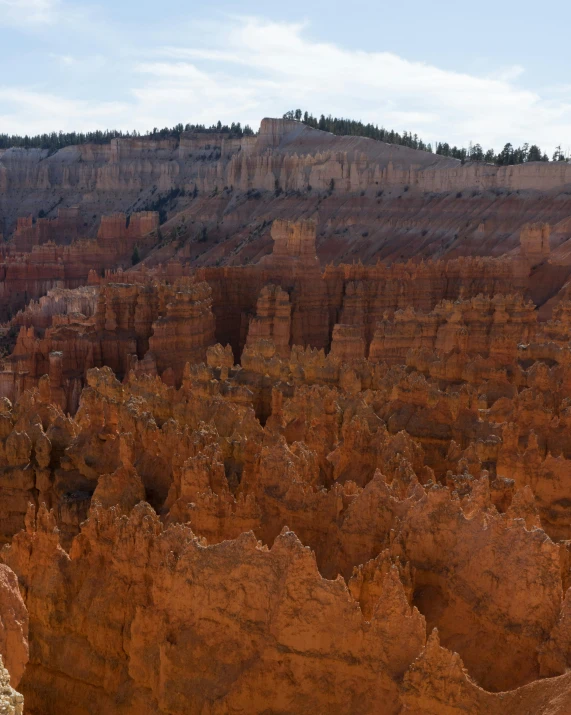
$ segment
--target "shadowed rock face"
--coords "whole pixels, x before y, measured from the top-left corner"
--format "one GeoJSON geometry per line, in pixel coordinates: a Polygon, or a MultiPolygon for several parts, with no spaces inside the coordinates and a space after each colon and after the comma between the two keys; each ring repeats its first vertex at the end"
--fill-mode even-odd
{"type": "Polygon", "coordinates": [[[190,266],[173,261],[154,270],[144,266],[99,276],[91,270],[88,277],[92,285],[75,290],[55,289],[14,316],[10,331],[19,333],[12,354],[3,361],[0,376],[0,394],[13,401],[49,373],[53,399],[64,409],[75,412],[88,368],[108,365],[122,378],[130,371],[160,375],[170,384],[180,386],[185,363],[204,361],[207,348],[216,342],[230,344],[236,358],[244,350],[255,353],[268,338],[279,356],[287,359],[294,344],[324,349],[343,361],[369,356],[372,362],[405,363],[409,350],[422,348],[450,354],[455,349],[505,362],[515,359],[518,341],[529,342],[535,333],[536,319],[533,305],[521,298],[530,283],[529,263],[526,257],[461,258],[450,261],[367,266],[360,264],[331,266],[321,271],[315,252],[316,224],[311,221],[296,223],[275,221],[272,231],[275,251],[254,266],[192,270],[190,266]]]}
{"type": "MultiPolygon", "coordinates": [[[[97,238],[79,240],[84,203],[51,221],[22,220],[5,250],[4,308],[26,305],[2,329],[0,375],[0,542],[0,704],[9,714],[22,712],[21,689],[30,715],[186,715],[335,713],[528,715],[570,712],[571,516],[571,313],[564,223],[521,225],[508,210],[510,197],[495,197],[507,212],[501,221],[480,221],[455,258],[390,263],[320,265],[346,204],[363,200],[358,216],[384,200],[376,181],[410,202],[448,226],[452,199],[468,212],[468,197],[429,198],[428,187],[507,186],[546,191],[567,181],[567,168],[461,166],[450,160],[356,138],[336,138],[293,122],[266,120],[258,137],[230,141],[204,155],[204,136],[165,142],[133,141],[60,152],[26,173],[17,167],[35,156],[10,151],[0,156],[3,207],[27,181],[91,190],[91,202],[110,191],[119,201],[143,181],[156,180],[165,191],[180,181],[209,197],[179,197],[208,214],[218,200],[246,221],[254,210],[208,182],[232,180],[241,191],[260,190],[259,202],[317,202],[331,206],[325,236],[322,209],[297,221],[278,209],[271,226],[272,252],[250,265],[195,265],[190,244],[209,252],[218,234],[195,224],[195,241],[182,246],[185,229],[159,228],[157,213],[115,214],[98,221],[97,238]],[[147,258],[131,268],[134,246],[147,258]],[[60,284],[48,290],[57,268],[60,284]]],[[[264,244],[263,228],[226,261],[238,263],[264,244]]],[[[410,249],[424,230],[412,215],[390,229],[411,233],[410,249]]]]}
{"type": "Polygon", "coordinates": [[[55,288],[77,288],[87,283],[90,273],[101,275],[106,269],[131,266],[135,246],[144,247],[156,242],[158,226],[158,215],[155,211],[130,215],[120,214],[102,217],[97,239],[78,238],[77,213],[72,213],[73,221],[66,214],[65,220],[59,217],[51,222],[37,223],[33,226],[29,221],[23,229],[20,225],[12,240],[0,248],[0,318],[6,319],[25,306],[32,299],[36,300],[55,288]],[[75,241],[67,241],[65,230],[68,223],[73,224],[75,231],[75,241]]]}
{"type": "Polygon", "coordinates": [[[233,265],[257,261],[271,250],[270,225],[273,220],[294,221],[311,218],[317,221],[317,250],[321,262],[401,260],[419,256],[500,255],[517,249],[519,232],[526,223],[548,222],[553,228],[550,240],[553,249],[568,255],[571,168],[564,162],[499,167],[478,163],[461,164],[457,160],[359,137],[338,137],[288,120],[264,119],[258,136],[231,140],[222,135],[185,135],[179,139],[115,139],[108,145],[84,145],[66,148],[48,157],[46,151],[14,149],[0,151],[0,231],[23,251],[29,251],[36,240],[67,244],[81,238],[93,238],[114,223],[110,213],[140,214],[159,209],[167,220],[150,260],[164,261],[176,256],[206,265],[233,265]]]}

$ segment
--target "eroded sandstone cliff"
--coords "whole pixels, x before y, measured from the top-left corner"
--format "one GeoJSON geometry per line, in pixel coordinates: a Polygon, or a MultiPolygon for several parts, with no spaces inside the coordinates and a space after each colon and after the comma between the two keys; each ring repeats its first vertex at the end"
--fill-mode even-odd
{"type": "Polygon", "coordinates": [[[529,222],[550,223],[553,229],[549,240],[554,250],[569,263],[571,168],[564,162],[499,167],[477,162],[462,165],[458,160],[359,137],[337,137],[288,120],[263,119],[258,136],[233,139],[214,134],[185,134],[179,139],[115,139],[108,145],[84,145],[68,147],[51,155],[41,150],[12,149],[0,151],[0,233],[26,251],[51,237],[66,244],[78,238],[95,237],[105,215],[123,211],[126,215],[159,209],[166,222],[151,259],[163,262],[175,256],[207,265],[227,265],[256,261],[270,250],[269,224],[276,218],[291,220],[314,218],[318,224],[318,254],[322,262],[400,260],[418,256],[501,255],[517,248],[520,229],[529,222]]]}
{"type": "MultiPolygon", "coordinates": [[[[0,304],[11,322],[2,325],[0,380],[0,542],[0,703],[7,713],[22,713],[22,691],[29,715],[146,715],[272,713],[552,715],[571,711],[571,410],[571,307],[565,219],[547,221],[548,202],[538,220],[533,194],[496,196],[481,219],[485,191],[556,191],[571,181],[566,167],[485,168],[355,138],[340,139],[284,121],[265,121],[259,136],[204,147],[204,139],[114,141],[109,147],[74,147],[34,163],[34,155],[6,151],[0,158],[2,211],[24,191],[63,189],[70,200],[81,194],[77,210],[62,205],[58,219],[21,220],[2,252],[4,279],[0,304]],[[394,234],[395,246],[409,230],[415,261],[320,264],[319,255],[343,255],[355,234],[353,219],[386,202],[376,221],[394,234]],[[126,195],[133,202],[149,180],[165,191],[182,187],[181,216],[160,226],[157,212],[112,214],[126,195]],[[434,219],[449,232],[463,215],[457,250],[426,239],[427,261],[418,248],[431,203],[434,219]],[[248,241],[237,225],[248,225],[258,200],[277,210],[248,241]],[[87,207],[113,193],[105,218],[83,220],[87,207]],[[231,240],[215,243],[223,229],[210,227],[227,216],[231,240]],[[471,195],[439,198],[427,191],[466,190],[471,195]],[[292,205],[302,210],[302,221],[292,221],[292,205]]],[[[568,201],[552,195],[558,218],[568,201]]]]}

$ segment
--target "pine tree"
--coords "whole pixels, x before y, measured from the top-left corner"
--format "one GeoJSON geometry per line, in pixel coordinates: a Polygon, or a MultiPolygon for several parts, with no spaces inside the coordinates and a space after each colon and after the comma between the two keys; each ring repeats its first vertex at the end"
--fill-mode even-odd
{"type": "Polygon", "coordinates": [[[471,147],[470,156],[471,161],[484,161],[484,152],[482,146],[478,143],[471,147]]]}
{"type": "Polygon", "coordinates": [[[506,143],[502,151],[497,158],[497,165],[509,165],[514,163],[513,159],[514,155],[513,147],[511,143],[506,143]]]}

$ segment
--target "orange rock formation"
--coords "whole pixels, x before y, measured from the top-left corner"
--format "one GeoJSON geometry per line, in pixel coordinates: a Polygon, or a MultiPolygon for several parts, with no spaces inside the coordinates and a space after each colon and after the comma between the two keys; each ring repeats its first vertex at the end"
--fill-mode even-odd
{"type": "Polygon", "coordinates": [[[28,614],[20,593],[16,576],[6,565],[0,563],[0,661],[9,672],[11,685],[16,687],[21,679],[28,660],[28,614]]]}
{"type": "Polygon", "coordinates": [[[0,258],[0,315],[3,319],[23,307],[32,299],[36,300],[53,288],[75,288],[85,284],[91,271],[99,274],[107,269],[130,265],[134,246],[156,241],[158,214],[152,211],[128,216],[121,214],[102,218],[97,239],[86,239],[78,238],[72,242],[67,241],[68,233],[61,226],[63,219],[59,218],[32,225],[28,222],[19,225],[12,241],[2,247],[0,258]],[[57,235],[57,243],[53,240],[57,235]]]}
{"type": "MultiPolygon", "coordinates": [[[[328,193],[298,222],[278,207],[271,229],[273,251],[246,265],[193,265],[192,245],[210,241],[204,222],[194,227],[196,241],[185,242],[187,228],[160,227],[155,212],[113,214],[92,225],[83,218],[90,199],[60,210],[58,219],[21,219],[3,250],[2,310],[13,319],[1,327],[0,423],[0,711],[22,715],[22,691],[29,715],[152,715],[256,713],[317,713],[532,715],[571,711],[571,298],[562,224],[511,223],[473,213],[459,234],[464,248],[424,260],[328,265],[322,269],[318,255],[342,224],[355,225],[341,205],[383,201],[382,191],[409,193],[478,187],[547,190],[571,181],[564,166],[487,167],[421,154],[413,167],[410,150],[314,132],[297,123],[267,119],[257,137],[222,142],[196,173],[194,157],[205,155],[204,138],[114,141],[109,147],[72,147],[66,181],[44,159],[18,174],[10,151],[1,155],[0,186],[7,207],[24,184],[66,183],[86,191],[138,193],[150,178],[163,191],[194,187],[220,202],[235,190],[272,192],[276,205],[318,191],[328,193]],[[150,258],[131,268],[135,245],[150,258]]],[[[422,234],[422,221],[405,212],[385,217],[392,231],[422,234]]],[[[250,242],[262,241],[266,220],[250,242]]],[[[440,220],[458,225],[456,212],[440,220]]],[[[221,202],[218,232],[226,215],[221,202]]]]}
{"type": "Polygon", "coordinates": [[[1,712],[6,715],[23,715],[23,698],[21,694],[15,691],[11,685],[8,671],[4,667],[0,656],[0,704],[1,712]]]}

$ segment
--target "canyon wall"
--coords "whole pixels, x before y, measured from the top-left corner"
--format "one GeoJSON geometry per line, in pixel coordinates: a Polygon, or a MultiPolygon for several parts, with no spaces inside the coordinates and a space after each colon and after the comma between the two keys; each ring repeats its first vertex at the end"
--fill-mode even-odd
{"type": "Polygon", "coordinates": [[[13,401],[19,398],[25,391],[38,386],[44,374],[51,378],[50,398],[67,411],[75,412],[87,371],[93,367],[109,366],[122,377],[132,370],[171,376],[172,384],[180,384],[185,363],[205,361],[207,347],[214,343],[214,318],[211,308],[211,290],[207,283],[198,283],[190,279],[180,279],[171,285],[152,283],[142,284],[108,283],[100,287],[83,287],[74,291],[52,291],[37,304],[33,303],[14,318],[13,327],[20,326],[14,349],[0,364],[0,395],[13,401]],[[75,311],[78,304],[87,308],[86,313],[75,311]]]}
{"type": "Polygon", "coordinates": [[[288,358],[293,345],[323,349],[342,359],[370,356],[371,360],[397,364],[406,362],[408,351],[419,349],[448,353],[454,350],[491,358],[502,364],[516,358],[518,341],[530,341],[535,334],[537,316],[532,303],[523,300],[530,283],[530,261],[527,255],[510,258],[460,258],[456,260],[369,266],[360,264],[329,266],[322,272],[316,254],[316,224],[311,221],[296,223],[276,220],[272,227],[275,251],[253,266],[197,269],[175,262],[150,270],[143,264],[125,272],[109,272],[103,277],[92,270],[88,276],[93,285],[75,290],[56,289],[15,316],[10,330],[19,332],[12,354],[4,358],[0,367],[0,394],[12,401],[39,382],[43,374],[51,375],[53,399],[65,409],[75,411],[88,368],[110,366],[121,378],[131,370],[162,376],[179,387],[186,362],[203,362],[208,346],[216,342],[230,346],[235,359],[259,349],[270,340],[279,358],[288,358]]]}
{"type": "Polygon", "coordinates": [[[2,247],[0,258],[0,319],[6,319],[25,306],[31,300],[37,300],[54,288],[75,288],[86,284],[90,271],[100,274],[107,269],[131,265],[133,251],[136,246],[144,247],[155,242],[158,228],[158,215],[155,211],[127,216],[123,214],[102,217],[97,239],[78,239],[68,244],[61,240],[62,232],[60,219],[54,219],[55,229],[50,226],[52,222],[42,223],[31,224],[15,234],[14,239],[2,247]],[[21,244],[30,245],[30,250],[21,250],[21,244]],[[24,234],[33,237],[28,241],[21,238],[24,234]],[[57,244],[52,240],[53,236],[59,236],[57,244]]]}
{"type": "Polygon", "coordinates": [[[517,249],[519,232],[526,223],[548,222],[554,227],[550,242],[569,263],[571,169],[566,162],[538,163],[501,167],[479,163],[462,165],[457,160],[364,138],[335,136],[288,120],[265,119],[257,136],[232,139],[216,134],[182,135],[180,139],[115,139],[108,145],[68,147],[50,156],[43,150],[4,149],[0,154],[0,231],[25,251],[48,240],[66,244],[76,237],[96,237],[103,216],[122,211],[128,216],[156,209],[166,222],[152,259],[157,264],[175,256],[205,265],[226,265],[257,261],[271,249],[269,226],[276,217],[286,220],[314,219],[317,223],[317,250],[321,262],[401,260],[414,256],[500,255],[517,249]],[[37,223],[28,225],[30,215],[37,223]]]}
{"type": "Polygon", "coordinates": [[[259,136],[234,139],[208,134],[161,140],[115,140],[109,145],[71,147],[56,153],[16,150],[0,151],[0,210],[5,234],[0,265],[0,425],[0,710],[22,715],[24,696],[28,715],[183,715],[346,713],[448,715],[564,715],[571,710],[571,411],[571,201],[565,193],[571,180],[567,163],[504,167],[470,164],[356,137],[336,137],[286,120],[263,120],[259,136]]]}
{"type": "Polygon", "coordinates": [[[91,192],[128,191],[139,190],[150,184],[162,190],[194,180],[200,190],[210,191],[216,186],[232,186],[245,190],[252,188],[274,190],[276,180],[284,191],[305,189],[308,184],[317,189],[328,189],[332,178],[340,191],[355,192],[376,183],[383,186],[416,185],[424,191],[448,191],[472,188],[504,188],[512,190],[548,190],[571,183],[571,168],[565,162],[549,163],[540,162],[504,167],[475,163],[462,165],[458,160],[361,137],[335,136],[286,119],[263,119],[258,136],[234,140],[225,139],[223,135],[182,135],[181,139],[112,139],[109,145],[81,145],[67,147],[48,157],[46,150],[7,149],[0,152],[0,190],[4,193],[34,189],[91,192]],[[195,160],[204,158],[211,161],[201,163],[195,160]]]}

